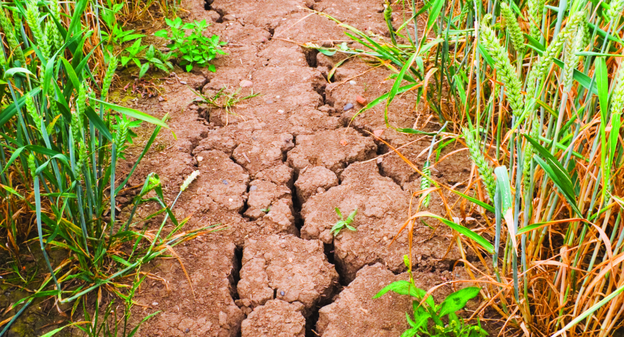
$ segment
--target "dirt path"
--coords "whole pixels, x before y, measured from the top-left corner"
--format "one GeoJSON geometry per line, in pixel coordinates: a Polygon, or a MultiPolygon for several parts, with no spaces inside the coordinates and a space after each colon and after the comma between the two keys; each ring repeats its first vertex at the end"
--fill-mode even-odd
{"type": "MultiPolygon", "coordinates": [[[[415,164],[422,166],[431,138],[402,135],[385,128],[381,108],[368,111],[347,127],[351,116],[362,106],[355,101],[358,94],[370,100],[387,91],[392,84],[385,79],[392,73],[381,67],[373,69],[358,58],[349,59],[335,73],[332,84],[325,80],[329,71],[343,56],[327,57],[297,45],[308,42],[330,46],[347,40],[341,29],[329,20],[310,14],[307,8],[323,11],[362,30],[383,36],[387,29],[381,12],[382,0],[264,0],[187,0],[181,5],[188,10],[187,21],[206,19],[214,24],[208,30],[228,41],[227,56],[217,59],[217,73],[177,73],[179,80],[172,76],[161,99],[140,100],[135,106],[157,116],[171,115],[170,125],[178,137],[163,133],[150,157],[145,159],[140,172],[131,184],[141,184],[141,176],[153,171],[159,174],[171,199],[185,178],[196,169],[202,173],[176,205],[175,213],[182,218],[191,215],[188,229],[222,222],[229,229],[200,238],[175,248],[190,277],[192,290],[177,260],[162,261],[152,272],[160,278],[147,280],[136,300],[147,308],[137,308],[140,316],[159,310],[163,311],[140,330],[142,336],[398,336],[406,328],[405,313],[411,306],[407,299],[390,295],[373,301],[372,296],[391,281],[406,278],[402,256],[408,252],[406,235],[402,235],[392,246],[387,246],[408,216],[411,192],[418,191],[421,177],[394,154],[383,155],[389,150],[367,133],[383,129],[382,138],[395,146],[410,144],[402,149],[415,164]],[[243,84],[241,94],[262,93],[258,97],[241,102],[233,109],[235,116],[218,109],[209,111],[193,102],[196,97],[191,88],[209,94],[224,87],[237,88],[243,84]],[[339,219],[333,208],[337,207],[346,215],[357,208],[353,232],[345,230],[335,238],[329,230],[339,219]]],[[[457,248],[448,248],[454,240],[451,232],[431,221],[435,231],[419,222],[415,229],[413,257],[418,282],[425,289],[461,275],[463,268],[453,268],[460,257],[457,248]]],[[[432,170],[436,179],[451,185],[468,184],[470,164],[466,151],[445,150],[442,155],[450,154],[432,170]]],[[[440,127],[414,107],[415,97],[408,94],[397,99],[390,109],[393,125],[433,130],[440,127]]],[[[440,199],[434,195],[429,211],[446,214],[440,199]]],[[[449,293],[449,286],[439,293],[449,293]]]]}

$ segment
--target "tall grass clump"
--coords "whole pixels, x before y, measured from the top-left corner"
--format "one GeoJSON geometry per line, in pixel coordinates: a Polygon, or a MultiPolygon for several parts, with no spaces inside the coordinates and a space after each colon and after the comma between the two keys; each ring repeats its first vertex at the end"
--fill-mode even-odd
{"type": "MultiPolygon", "coordinates": [[[[501,318],[500,328],[512,335],[551,336],[612,336],[624,323],[624,244],[622,170],[624,149],[621,137],[622,111],[624,107],[624,73],[622,36],[624,1],[599,2],[580,0],[547,2],[538,0],[520,2],[483,0],[474,2],[455,0],[445,2],[433,0],[418,9],[415,1],[401,1],[393,6],[406,12],[404,23],[389,35],[397,39],[370,37],[347,26],[353,39],[365,46],[367,50],[354,50],[319,48],[324,53],[344,52],[375,57],[394,66],[394,86],[387,94],[371,102],[364,110],[381,103],[388,105],[397,94],[418,88],[428,88],[418,93],[432,105],[431,97],[444,97],[454,108],[448,111],[435,110],[441,119],[450,122],[452,130],[463,130],[462,134],[444,132],[441,137],[464,139],[477,169],[469,184],[451,191],[463,197],[469,206],[458,211],[448,206],[443,221],[465,237],[459,246],[466,257],[470,250],[479,261],[463,261],[476,281],[481,283],[484,306],[475,315],[481,315],[487,306],[501,318]],[[421,15],[426,15],[424,28],[413,25],[421,15]],[[477,223],[468,225],[464,222],[470,216],[477,223]],[[460,218],[461,226],[453,221],[460,218]]],[[[439,193],[452,188],[428,178],[439,193]]],[[[394,128],[398,131],[416,133],[420,131],[394,128]]],[[[413,217],[434,215],[422,212],[413,217]]]]}
{"type": "MultiPolygon", "coordinates": [[[[3,201],[0,210],[0,249],[9,254],[16,273],[23,283],[13,285],[32,290],[32,295],[11,304],[12,316],[0,318],[1,336],[35,298],[52,296],[58,304],[71,303],[73,314],[86,295],[95,290],[103,288],[122,297],[131,287],[123,282],[124,278],[134,274],[147,262],[165,253],[178,243],[206,232],[208,227],[184,233],[180,230],[186,221],[178,221],[166,201],[157,175],[151,173],[138,195],[133,199],[134,209],[145,203],[156,203],[160,210],[145,219],[120,219],[116,199],[163,127],[167,128],[165,122],[139,111],[109,103],[108,96],[117,64],[116,58],[111,56],[105,65],[91,59],[96,53],[103,53],[102,48],[87,48],[94,33],[90,26],[94,12],[88,12],[99,4],[89,0],[62,3],[28,0],[3,3],[0,7],[0,25],[3,29],[0,57],[3,79],[0,83],[0,197],[3,201]],[[153,124],[156,128],[130,171],[119,174],[118,165],[134,135],[131,129],[142,122],[153,124]],[[41,272],[33,278],[24,278],[22,255],[31,246],[38,248],[42,258],[38,267],[41,272]],[[161,223],[154,228],[147,226],[139,231],[134,226],[157,216],[161,223]],[[102,67],[101,77],[90,66],[102,67]],[[164,231],[165,224],[173,223],[173,230],[164,231]]],[[[187,188],[190,180],[181,191],[187,188]]]]}

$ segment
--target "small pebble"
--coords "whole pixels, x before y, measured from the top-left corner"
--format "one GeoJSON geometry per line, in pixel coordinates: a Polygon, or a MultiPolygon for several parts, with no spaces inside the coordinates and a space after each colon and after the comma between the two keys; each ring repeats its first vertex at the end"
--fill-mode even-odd
{"type": "Polygon", "coordinates": [[[266,101],[267,104],[273,104],[273,101],[271,100],[266,101]]]}
{"type": "Polygon", "coordinates": [[[351,103],[347,103],[344,107],[343,110],[346,111],[347,111],[353,108],[355,106],[351,103]]]}
{"type": "Polygon", "coordinates": [[[228,185],[229,184],[227,180],[223,179],[222,182],[224,185],[228,185]]]}
{"type": "Polygon", "coordinates": [[[283,296],[285,295],[285,292],[284,291],[280,291],[280,295],[283,296]]]}
{"type": "Polygon", "coordinates": [[[251,186],[250,189],[250,191],[255,191],[257,188],[257,186],[253,185],[255,186],[251,186]]]}
{"type": "Polygon", "coordinates": [[[278,110],[278,113],[282,114],[283,112],[284,114],[284,110],[280,110],[282,109],[278,110]]]}
{"type": "Polygon", "coordinates": [[[356,81],[352,80],[348,82],[352,85],[356,85],[356,81]]]}
{"type": "Polygon", "coordinates": [[[202,156],[198,156],[197,159],[198,163],[199,162],[203,161],[203,157],[202,156]]]}
{"type": "Polygon", "coordinates": [[[357,95],[356,98],[357,103],[361,105],[366,105],[367,101],[367,99],[361,96],[357,95]]]}
{"type": "Polygon", "coordinates": [[[282,96],[277,95],[276,98],[278,99],[282,96]]]}
{"type": "Polygon", "coordinates": [[[254,84],[251,81],[247,80],[242,80],[240,83],[240,87],[250,87],[254,84]]]}
{"type": "Polygon", "coordinates": [[[190,331],[189,327],[188,329],[187,327],[185,330],[185,333],[189,333],[190,331]]]}
{"type": "Polygon", "coordinates": [[[153,302],[152,304],[153,306],[157,306],[158,304],[158,302],[153,302]]]}
{"type": "Polygon", "coordinates": [[[233,202],[233,199],[231,198],[230,197],[229,202],[233,202]]]}

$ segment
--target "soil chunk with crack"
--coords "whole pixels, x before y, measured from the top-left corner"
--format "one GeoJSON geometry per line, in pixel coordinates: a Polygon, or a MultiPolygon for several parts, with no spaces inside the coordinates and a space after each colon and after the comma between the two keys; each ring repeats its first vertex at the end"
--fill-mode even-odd
{"type": "Polygon", "coordinates": [[[352,129],[339,129],[319,132],[313,135],[301,135],[296,138],[296,147],[288,153],[288,162],[290,166],[300,171],[307,167],[320,166],[326,167],[338,174],[343,171],[348,164],[369,159],[375,155],[377,147],[373,140],[369,137],[364,137],[356,131],[352,129]]]}
{"type": "Polygon", "coordinates": [[[291,190],[285,186],[279,186],[271,182],[260,180],[255,180],[250,183],[249,194],[247,205],[248,207],[244,214],[246,216],[252,219],[257,219],[270,212],[272,204],[282,199],[288,206],[292,206],[291,190]]]}
{"type": "Polygon", "coordinates": [[[302,313],[303,305],[298,302],[290,303],[280,300],[270,300],[265,305],[257,307],[253,311],[242,323],[242,337],[305,337],[305,329],[306,321],[302,313]]]}
{"type": "Polygon", "coordinates": [[[249,171],[250,174],[254,175],[262,170],[269,168],[281,163],[284,156],[283,154],[294,147],[293,136],[287,133],[277,133],[267,130],[253,132],[249,140],[239,145],[233,152],[233,157],[237,163],[249,171]]]}
{"type": "MultiPolygon", "coordinates": [[[[190,280],[190,285],[176,258],[159,263],[157,269],[149,271],[154,275],[158,275],[158,279],[148,278],[142,286],[143,291],[134,299],[138,302],[150,305],[147,313],[164,310],[139,329],[139,336],[161,337],[204,336],[236,337],[240,331],[240,325],[244,317],[243,313],[234,303],[231,296],[235,262],[235,247],[233,243],[213,242],[203,242],[197,239],[174,249],[181,256],[193,256],[193,259],[187,258],[183,261],[190,280]],[[165,285],[162,280],[167,280],[165,285]]],[[[136,312],[135,317],[144,317],[146,312],[136,312]]],[[[134,311],[144,310],[135,306],[134,311]]]]}
{"type": "MultiPolygon", "coordinates": [[[[331,188],[327,192],[313,196],[302,206],[302,214],[304,225],[301,230],[304,239],[319,239],[328,244],[334,242],[336,266],[347,281],[353,280],[357,271],[366,265],[381,262],[394,272],[404,272],[403,255],[409,251],[406,232],[396,238],[395,242],[389,245],[400,228],[409,217],[409,206],[410,194],[404,191],[390,178],[381,176],[375,162],[351,164],[341,175],[341,185],[331,188]],[[335,237],[330,232],[333,224],[340,220],[335,212],[337,206],[345,216],[357,208],[356,220],[351,224],[357,231],[343,230],[335,237]]],[[[434,230],[419,222],[414,225],[414,235],[412,251],[414,264],[421,267],[432,267],[446,269],[456,260],[460,258],[458,250],[452,243],[452,234],[446,226],[439,226],[434,230]]],[[[433,225],[432,220],[427,223],[433,225]]]]}
{"type": "Polygon", "coordinates": [[[200,186],[197,193],[207,195],[213,200],[226,208],[226,209],[239,212],[243,209],[246,198],[247,185],[249,181],[249,176],[242,167],[232,161],[227,154],[220,151],[213,150],[211,151],[205,151],[198,154],[199,166],[201,173],[197,179],[196,184],[200,186]]]}
{"type": "Polygon", "coordinates": [[[290,303],[299,302],[303,304],[305,308],[304,313],[307,317],[313,307],[331,297],[338,280],[338,275],[334,266],[327,261],[322,242],[315,240],[305,240],[289,235],[273,235],[262,238],[247,240],[243,253],[242,266],[240,273],[241,278],[238,284],[238,292],[240,299],[237,303],[243,307],[254,308],[264,304],[268,301],[276,298],[290,303]]]}
{"type": "Polygon", "coordinates": [[[321,193],[339,184],[338,178],[334,172],[322,166],[318,166],[316,167],[308,168],[301,172],[295,184],[298,199],[302,204],[306,202],[309,197],[318,193],[321,193]]]}

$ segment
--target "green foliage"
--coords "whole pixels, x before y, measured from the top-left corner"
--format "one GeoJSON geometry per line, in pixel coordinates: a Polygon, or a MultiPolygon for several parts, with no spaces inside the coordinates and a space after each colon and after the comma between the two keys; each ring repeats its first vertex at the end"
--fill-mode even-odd
{"type": "Polygon", "coordinates": [[[117,20],[117,16],[124,6],[124,3],[115,4],[113,5],[110,0],[108,0],[108,6],[101,6],[102,11],[101,18],[107,26],[109,32],[105,31],[101,32],[107,50],[111,53],[113,52],[115,47],[121,47],[125,43],[134,41],[145,36],[144,34],[139,34],[135,33],[135,30],[124,30],[117,20]]]}
{"type": "Polygon", "coordinates": [[[417,287],[413,281],[407,281],[402,280],[396,281],[385,287],[372,298],[378,298],[391,291],[400,295],[404,295],[412,297],[412,314],[406,313],[406,317],[410,328],[403,333],[401,337],[423,336],[450,337],[473,337],[488,336],[488,333],[482,329],[479,322],[475,325],[471,325],[465,322],[465,320],[457,316],[457,312],[463,309],[469,301],[479,294],[481,288],[475,287],[468,287],[457,291],[447,296],[440,304],[436,304],[432,295],[428,296],[426,291],[417,287]],[[446,324],[444,319],[446,316],[446,324]]]}
{"type": "Polygon", "coordinates": [[[172,42],[168,46],[175,55],[175,57],[180,58],[181,64],[185,67],[186,71],[192,71],[194,64],[203,67],[208,67],[209,71],[216,72],[216,67],[210,63],[218,54],[224,55],[227,54],[220,48],[228,43],[220,40],[219,36],[213,35],[209,38],[202,34],[209,25],[205,20],[188,23],[183,23],[179,17],[173,20],[165,19],[167,24],[170,28],[170,33],[166,30],[160,30],[153,35],[164,38],[172,42]]]}
{"type": "Polygon", "coordinates": [[[351,225],[354,220],[354,218],[357,213],[357,208],[351,212],[347,218],[345,220],[339,208],[337,207],[336,206],[335,211],[340,218],[342,220],[340,220],[331,228],[330,233],[333,233],[334,236],[337,236],[343,228],[347,227],[346,228],[352,231],[356,231],[357,229],[351,225]]]}
{"type": "MultiPolygon", "coordinates": [[[[158,210],[144,218],[120,217],[117,210],[120,205],[116,200],[162,129],[168,127],[165,121],[136,110],[107,102],[107,97],[117,64],[117,57],[108,57],[108,64],[101,64],[99,70],[106,70],[103,79],[93,72],[94,56],[106,54],[101,45],[91,46],[91,39],[98,35],[88,26],[96,13],[86,12],[92,8],[89,0],[79,0],[58,6],[57,2],[18,1],[3,4],[0,8],[0,23],[10,49],[0,48],[0,58],[3,77],[0,87],[0,183],[0,235],[12,260],[11,266],[21,266],[21,251],[38,243],[43,258],[36,267],[37,273],[18,274],[30,291],[29,296],[12,303],[5,313],[18,311],[0,330],[2,336],[35,298],[53,296],[58,303],[74,303],[74,311],[82,298],[103,287],[117,290],[118,297],[131,296],[121,280],[136,273],[141,266],[168,252],[173,246],[214,229],[206,227],[187,232],[181,231],[187,220],[178,221],[172,210],[175,205],[165,200],[158,175],[149,175],[141,194],[132,200],[135,211],[139,205],[154,204],[158,210]],[[131,130],[146,122],[157,126],[140,154],[132,159],[134,164],[127,175],[119,176],[118,167],[135,135],[131,130]],[[161,223],[154,223],[154,217],[165,214],[161,223]],[[170,222],[173,230],[163,233],[163,228],[170,222]],[[145,224],[144,230],[138,230],[136,224],[145,224]],[[145,236],[148,227],[153,232],[145,236]],[[33,241],[32,232],[37,234],[33,241]]],[[[152,46],[140,61],[158,67],[163,58],[152,46]]],[[[131,57],[122,62],[134,62],[131,57]]]]}
{"type": "MultiPolygon", "coordinates": [[[[395,29],[396,40],[363,33],[348,25],[339,23],[363,49],[326,48],[307,44],[325,54],[340,53],[365,57],[389,68],[394,83],[388,92],[370,102],[362,111],[386,103],[385,119],[388,126],[388,108],[393,98],[405,92],[416,93],[417,99],[425,99],[442,121],[449,121],[451,131],[443,136],[452,140],[463,135],[475,167],[467,185],[449,188],[462,198],[460,210],[456,212],[448,203],[444,217],[421,211],[411,217],[434,217],[460,234],[470,243],[458,245],[466,256],[472,249],[491,253],[492,266],[469,266],[480,270],[471,274],[489,280],[484,291],[514,334],[521,329],[537,335],[602,336],[611,335],[624,325],[624,312],[614,310],[624,298],[622,282],[624,239],[622,188],[624,156],[621,135],[624,94],[624,71],[621,66],[624,1],[599,2],[578,0],[549,2],[538,0],[502,2],[482,1],[474,2],[433,0],[419,9],[416,1],[395,2],[393,11],[403,10],[404,22],[395,29]],[[459,225],[473,213],[474,226],[459,225]],[[424,29],[409,30],[415,23],[427,21],[424,29]],[[446,109],[438,109],[446,102],[446,109]]],[[[405,133],[433,134],[406,128],[394,128],[405,133]]],[[[431,178],[430,184],[441,186],[431,178]]]]}
{"type": "Polygon", "coordinates": [[[124,49],[125,55],[122,55],[121,60],[121,66],[125,67],[129,62],[133,62],[139,69],[139,78],[143,77],[149,69],[153,67],[161,70],[167,73],[173,70],[173,66],[169,60],[171,57],[171,53],[164,54],[158,50],[152,45],[149,46],[141,45],[142,39],[138,38],[131,46],[124,49]]]}
{"type": "Polygon", "coordinates": [[[93,314],[89,315],[86,305],[86,301],[83,299],[83,311],[85,314],[85,319],[89,324],[77,325],[77,328],[81,330],[87,337],[133,337],[139,330],[143,323],[160,313],[160,311],[155,312],[146,316],[132,328],[130,325],[131,309],[134,303],[133,299],[136,292],[146,277],[138,278],[138,274],[126,295],[120,293],[119,295],[123,300],[124,304],[122,318],[118,317],[117,307],[114,298],[105,306],[103,311],[101,311],[103,304],[99,295],[96,301],[93,314]]]}
{"type": "MultiPolygon", "coordinates": [[[[142,38],[146,35],[142,34],[138,34],[133,30],[126,30],[118,23],[117,18],[118,13],[122,10],[124,3],[112,5],[110,0],[108,0],[109,7],[102,7],[102,19],[110,32],[103,31],[101,32],[104,43],[104,47],[110,55],[121,54],[121,66],[125,67],[130,63],[136,65],[139,70],[139,78],[141,78],[151,69],[155,68],[167,73],[173,70],[173,66],[170,61],[172,53],[163,53],[152,45],[147,46],[142,44],[142,38]],[[128,42],[134,42],[129,46],[125,46],[128,42]]],[[[108,62],[112,64],[113,60],[108,62]]]]}

